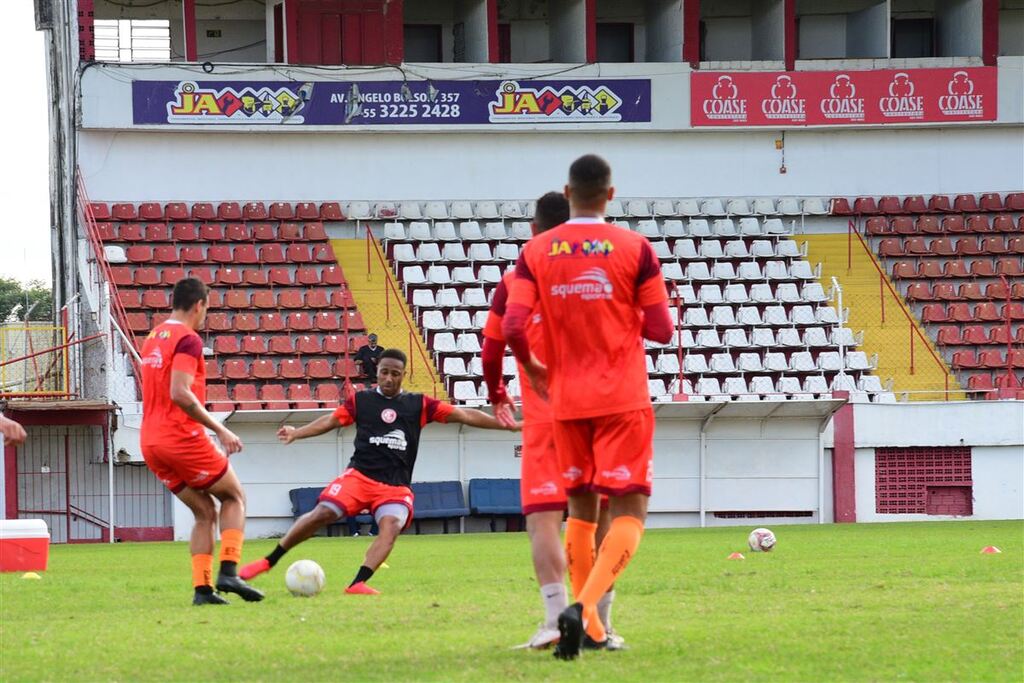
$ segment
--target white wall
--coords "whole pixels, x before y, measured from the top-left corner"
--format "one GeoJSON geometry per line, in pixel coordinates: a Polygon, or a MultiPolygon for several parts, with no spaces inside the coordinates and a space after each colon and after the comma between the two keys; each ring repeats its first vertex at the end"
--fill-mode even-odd
{"type": "Polygon", "coordinates": [[[858,58],[875,57],[887,57],[889,53],[889,15],[887,2],[882,2],[871,7],[848,15],[847,22],[846,54],[850,57],[858,58]]]}
{"type": "Polygon", "coordinates": [[[960,56],[981,55],[982,0],[939,0],[936,4],[937,54],[943,56],[960,56]]]}

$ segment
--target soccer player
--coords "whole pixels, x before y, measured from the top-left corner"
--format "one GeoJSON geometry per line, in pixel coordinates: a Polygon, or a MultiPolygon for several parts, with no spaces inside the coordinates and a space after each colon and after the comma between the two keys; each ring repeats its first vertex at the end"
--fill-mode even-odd
{"type": "MultiPolygon", "coordinates": [[[[568,605],[564,581],[566,563],[560,537],[562,520],[567,504],[554,444],[550,406],[533,391],[524,373],[520,370],[523,412],[523,445],[520,482],[522,507],[526,520],[535,572],[546,614],[545,620],[525,646],[539,650],[548,647],[559,639],[557,617],[568,605]]],[[[482,353],[483,371],[496,416],[514,415],[514,406],[507,394],[502,378],[502,365],[505,347],[501,326],[514,273],[508,273],[495,290],[485,327],[482,353]]],[[[569,220],[569,203],[563,194],[550,192],[538,199],[531,228],[535,236],[569,220]]],[[[615,591],[610,590],[599,601],[599,615],[608,635],[605,646],[611,649],[622,649],[624,640],[610,629],[610,611],[615,591]]],[[[542,354],[543,338],[539,311],[535,309],[528,328],[531,352],[542,354]]],[[[607,511],[603,506],[596,540],[599,544],[608,526],[607,511]]],[[[572,572],[574,593],[579,591],[586,577],[572,572]]]]}
{"type": "Polygon", "coordinates": [[[672,336],[667,293],[657,257],[646,238],[604,221],[605,205],[614,195],[609,164],[596,155],[585,155],[572,163],[565,192],[570,202],[571,220],[529,241],[520,256],[501,330],[536,392],[550,400],[554,420],[553,433],[569,505],[566,545],[571,577],[576,572],[586,577],[572,604],[558,616],[560,636],[554,655],[568,660],[577,657],[586,635],[599,644],[604,634],[597,615],[597,603],[629,563],[641,542],[653,475],[653,445],[654,418],[649,395],[642,337],[666,344],[672,336]],[[602,492],[610,497],[611,526],[594,558],[599,501],[602,492]],[[536,306],[543,317],[543,364],[531,351],[528,328],[536,306]]]}
{"type": "Polygon", "coordinates": [[[323,490],[314,509],[297,520],[269,555],[243,567],[239,574],[247,580],[270,570],[290,550],[342,516],[354,516],[366,508],[371,511],[380,528],[346,593],[374,595],[380,593],[366,583],[389,555],[399,534],[412,523],[413,493],[410,487],[422,428],[431,422],[454,422],[487,429],[517,429],[518,425],[504,426],[493,417],[478,410],[454,407],[421,394],[401,391],[407,362],[404,352],[387,348],[380,356],[377,367],[377,387],[356,393],[334,411],[302,427],[282,426],[278,432],[278,439],[287,446],[297,440],[320,435],[354,423],[356,427],[355,450],[347,469],[323,490]]]}
{"type": "Polygon", "coordinates": [[[15,421],[0,415],[0,448],[4,444],[12,446],[18,446],[24,443],[27,435],[24,429],[19,423],[15,421]]]}
{"type": "Polygon", "coordinates": [[[241,556],[244,535],[245,499],[243,489],[226,456],[242,450],[242,441],[205,411],[205,369],[202,340],[195,331],[202,327],[207,313],[209,290],[199,279],[185,278],[175,284],[172,296],[172,313],[169,319],[152,330],[142,346],[143,420],[141,430],[141,449],[148,468],[194,513],[195,521],[190,542],[195,605],[228,604],[227,600],[214,593],[211,579],[214,541],[218,517],[215,499],[220,502],[219,520],[221,535],[220,565],[215,585],[218,592],[234,592],[247,601],[263,600],[263,594],[238,577],[236,572],[241,556]],[[211,429],[224,449],[218,448],[204,430],[211,429]]]}

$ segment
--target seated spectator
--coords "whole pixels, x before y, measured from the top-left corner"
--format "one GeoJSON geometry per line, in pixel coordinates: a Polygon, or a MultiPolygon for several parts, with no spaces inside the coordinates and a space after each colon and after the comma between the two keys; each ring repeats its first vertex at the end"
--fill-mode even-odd
{"type": "Polygon", "coordinates": [[[377,334],[371,333],[368,337],[368,344],[361,347],[357,350],[355,357],[356,362],[362,375],[370,378],[371,382],[375,383],[377,375],[377,364],[381,354],[383,353],[383,348],[377,345],[377,334]]]}

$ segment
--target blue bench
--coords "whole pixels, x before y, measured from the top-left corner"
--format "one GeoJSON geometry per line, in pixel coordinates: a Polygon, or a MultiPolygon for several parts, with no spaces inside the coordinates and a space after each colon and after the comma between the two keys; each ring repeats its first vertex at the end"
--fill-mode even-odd
{"type": "Polygon", "coordinates": [[[459,519],[469,515],[469,510],[466,504],[461,481],[443,481],[441,482],[416,482],[411,485],[414,495],[414,520],[416,533],[420,534],[420,521],[427,519],[441,519],[443,524],[444,533],[448,533],[448,524],[449,520],[459,519]]]}
{"type": "MultiPolygon", "coordinates": [[[[314,487],[305,487],[290,490],[289,493],[293,515],[296,518],[313,510],[318,505],[318,497],[323,489],[314,487]]],[[[344,517],[327,527],[327,536],[340,536],[345,519],[344,517]]],[[[373,523],[373,517],[367,513],[356,516],[357,521],[362,524],[369,524],[373,523]]]]}
{"type": "Polygon", "coordinates": [[[495,532],[495,523],[497,518],[501,517],[506,518],[506,526],[508,530],[514,517],[518,528],[522,512],[520,493],[520,481],[516,479],[472,479],[469,483],[470,510],[474,516],[490,517],[490,530],[495,532]]]}

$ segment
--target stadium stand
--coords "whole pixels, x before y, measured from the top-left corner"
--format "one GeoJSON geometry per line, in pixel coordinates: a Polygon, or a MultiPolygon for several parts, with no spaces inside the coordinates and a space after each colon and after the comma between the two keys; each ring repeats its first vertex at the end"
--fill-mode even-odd
{"type": "Polygon", "coordinates": [[[421,530],[420,525],[421,521],[429,519],[438,519],[442,521],[444,533],[448,533],[448,523],[452,520],[456,520],[469,516],[470,511],[466,504],[462,483],[458,481],[441,481],[439,482],[413,482],[411,486],[414,494],[414,520],[415,530],[418,535],[421,530]]]}
{"type": "MultiPolygon", "coordinates": [[[[323,488],[315,487],[304,487],[291,489],[288,493],[293,515],[295,519],[313,510],[318,503],[318,498],[323,488]]],[[[327,536],[339,536],[345,524],[344,518],[327,527],[327,536]]],[[[369,514],[361,514],[356,516],[356,520],[361,524],[369,524],[373,522],[373,517],[369,514]]]]}
{"type": "Polygon", "coordinates": [[[926,203],[922,196],[870,198],[855,198],[852,210],[846,198],[832,199],[833,213],[861,220],[866,238],[912,310],[917,314],[963,385],[982,398],[1024,397],[1024,355],[1019,348],[1024,342],[1024,238],[1024,192],[1006,194],[988,193],[980,195],[932,196],[926,203]]]}
{"type": "Polygon", "coordinates": [[[496,520],[500,518],[506,519],[506,530],[521,529],[522,508],[520,498],[520,479],[470,479],[469,484],[469,500],[470,510],[473,515],[489,518],[490,529],[493,533],[496,529],[496,520]]]}

